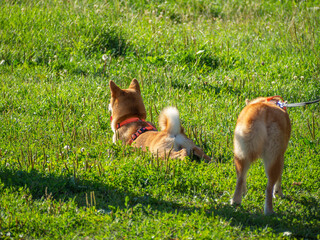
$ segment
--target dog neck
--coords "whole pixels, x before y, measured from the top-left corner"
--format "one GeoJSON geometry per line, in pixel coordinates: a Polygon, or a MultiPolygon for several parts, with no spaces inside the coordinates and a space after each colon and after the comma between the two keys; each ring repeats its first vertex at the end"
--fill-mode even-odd
{"type": "MultiPolygon", "coordinates": [[[[157,129],[152,125],[144,120],[137,117],[132,117],[122,121],[119,123],[113,123],[115,124],[115,128],[113,142],[114,142],[119,139],[125,142],[130,145],[131,145],[134,140],[140,135],[147,131],[157,131],[157,129]]],[[[111,123],[112,121],[112,115],[111,117],[111,123]]]]}

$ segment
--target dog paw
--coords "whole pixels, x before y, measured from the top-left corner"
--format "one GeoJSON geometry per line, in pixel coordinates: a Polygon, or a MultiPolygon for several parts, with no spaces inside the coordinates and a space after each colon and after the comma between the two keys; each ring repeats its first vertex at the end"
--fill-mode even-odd
{"type": "Polygon", "coordinates": [[[278,197],[283,199],[284,197],[285,199],[285,195],[281,192],[283,191],[274,191],[273,196],[273,198],[277,198],[278,197]]]}
{"type": "Polygon", "coordinates": [[[241,202],[237,201],[232,198],[231,200],[230,198],[230,203],[231,205],[236,206],[236,207],[241,205],[241,202]]]}

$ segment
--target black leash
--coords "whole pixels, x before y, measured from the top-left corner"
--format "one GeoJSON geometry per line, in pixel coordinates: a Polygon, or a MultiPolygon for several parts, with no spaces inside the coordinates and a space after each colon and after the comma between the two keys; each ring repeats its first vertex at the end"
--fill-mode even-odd
{"type": "Polygon", "coordinates": [[[315,103],[320,102],[320,99],[316,99],[318,100],[315,100],[307,102],[293,103],[289,104],[285,102],[284,104],[283,102],[283,106],[286,107],[298,107],[307,105],[315,103]]]}

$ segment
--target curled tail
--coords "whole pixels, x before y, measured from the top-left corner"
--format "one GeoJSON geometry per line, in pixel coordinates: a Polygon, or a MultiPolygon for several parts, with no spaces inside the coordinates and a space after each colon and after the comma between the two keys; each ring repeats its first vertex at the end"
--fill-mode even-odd
{"type": "Polygon", "coordinates": [[[159,124],[162,131],[164,131],[168,132],[168,134],[172,135],[176,135],[180,133],[181,131],[181,126],[179,116],[179,111],[174,107],[167,107],[160,113],[159,120],[159,124]]]}

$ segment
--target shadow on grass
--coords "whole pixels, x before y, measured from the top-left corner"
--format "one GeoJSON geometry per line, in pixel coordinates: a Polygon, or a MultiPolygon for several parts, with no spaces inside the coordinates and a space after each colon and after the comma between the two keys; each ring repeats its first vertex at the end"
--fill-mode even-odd
{"type": "Polygon", "coordinates": [[[282,237],[285,237],[285,233],[292,238],[317,239],[317,234],[319,234],[319,225],[314,224],[310,223],[310,218],[307,225],[305,216],[294,214],[290,214],[286,215],[279,212],[270,216],[266,216],[262,213],[252,213],[247,211],[240,207],[237,209],[230,205],[225,205],[223,206],[216,206],[208,211],[208,215],[212,214],[223,218],[229,221],[230,225],[234,227],[239,227],[240,225],[242,229],[247,231],[249,229],[253,232],[258,232],[263,231],[268,228],[275,233],[279,234],[283,233],[282,237]]]}
{"type": "MultiPolygon", "coordinates": [[[[261,213],[252,213],[245,211],[242,207],[235,208],[227,204],[218,204],[207,210],[197,207],[188,207],[174,202],[162,200],[148,196],[139,196],[125,189],[121,189],[98,181],[89,181],[83,180],[75,181],[71,176],[53,175],[46,175],[34,170],[30,171],[12,170],[5,168],[0,168],[0,179],[6,188],[10,188],[17,189],[21,187],[26,187],[32,195],[32,199],[41,199],[47,194],[52,194],[52,198],[56,200],[63,200],[74,199],[76,203],[79,207],[86,207],[91,201],[87,198],[94,192],[96,204],[96,209],[109,209],[111,205],[114,209],[123,209],[127,207],[125,201],[127,195],[129,198],[129,206],[132,207],[138,204],[146,207],[150,205],[154,211],[176,214],[180,212],[191,215],[194,211],[203,212],[206,218],[219,217],[229,222],[232,227],[240,227],[244,230],[249,230],[255,232],[263,231],[266,228],[272,229],[274,233],[291,232],[291,237],[316,239],[319,232],[319,226],[316,224],[307,226],[300,224],[305,222],[306,217],[294,214],[284,215],[280,213],[270,216],[266,216],[261,213]]],[[[309,202],[318,203],[315,199],[304,202],[307,206],[309,202]]]]}
{"type": "Polygon", "coordinates": [[[96,201],[97,208],[108,208],[108,205],[116,205],[121,208],[124,207],[124,197],[130,195],[130,192],[126,192],[125,190],[121,190],[97,181],[78,180],[69,175],[65,175],[43,174],[35,170],[27,171],[6,169],[1,168],[0,171],[0,180],[4,183],[5,187],[16,189],[22,187],[29,189],[33,199],[40,199],[47,194],[52,196],[53,199],[57,200],[61,199],[63,200],[74,199],[78,206],[81,207],[87,206],[87,198],[91,192],[94,192],[96,201]]]}

